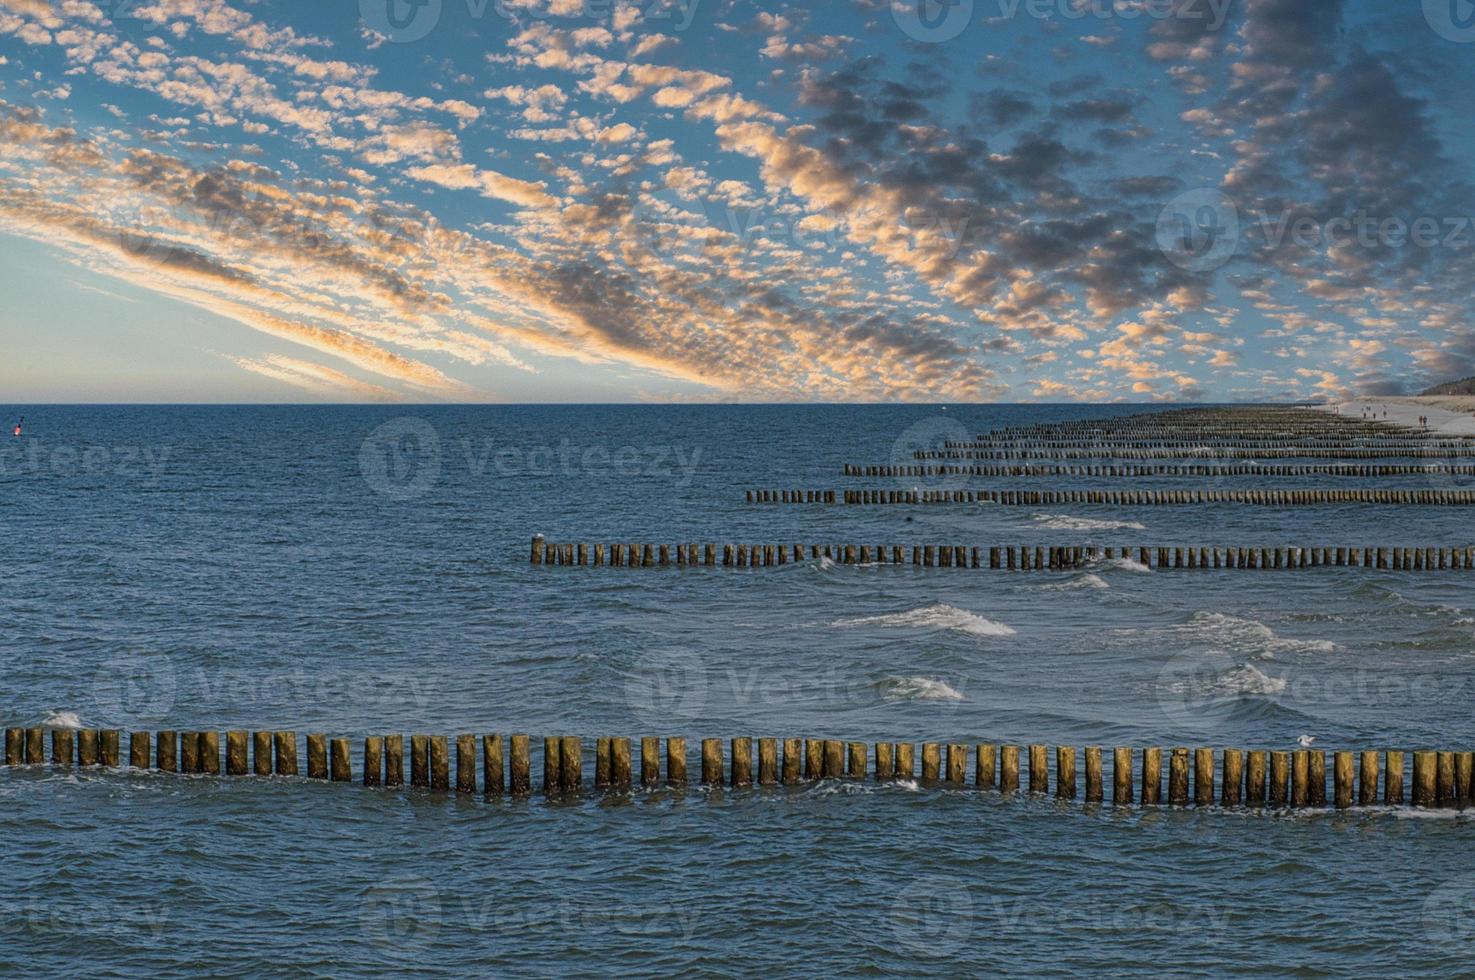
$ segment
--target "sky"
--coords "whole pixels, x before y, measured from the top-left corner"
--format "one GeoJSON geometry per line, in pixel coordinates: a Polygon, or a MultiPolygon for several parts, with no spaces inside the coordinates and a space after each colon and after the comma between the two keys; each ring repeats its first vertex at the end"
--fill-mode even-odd
{"type": "Polygon", "coordinates": [[[794,4],[712,0],[0,0],[0,399],[9,402],[228,402],[1221,401],[1396,393],[1475,373],[1474,6],[1470,0],[834,0],[794,4]]]}

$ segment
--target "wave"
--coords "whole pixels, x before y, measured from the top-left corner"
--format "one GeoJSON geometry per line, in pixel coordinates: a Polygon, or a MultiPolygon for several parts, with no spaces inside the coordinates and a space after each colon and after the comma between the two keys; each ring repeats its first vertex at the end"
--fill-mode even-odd
{"type": "Polygon", "coordinates": [[[1109,584],[1097,574],[1087,573],[1063,582],[1041,585],[1042,590],[1057,591],[1083,589],[1101,590],[1110,588],[1109,584]]]}
{"type": "Polygon", "coordinates": [[[1097,564],[1105,570],[1117,570],[1135,573],[1152,573],[1150,567],[1134,559],[1127,557],[1120,557],[1109,559],[1098,559],[1097,564]]]}
{"type": "Polygon", "coordinates": [[[1107,520],[1043,513],[1033,514],[1031,518],[1043,528],[1054,530],[1079,531],[1101,531],[1125,529],[1138,530],[1146,530],[1145,525],[1133,521],[1107,520]]]}
{"type": "Polygon", "coordinates": [[[904,677],[889,677],[875,685],[877,689],[887,700],[918,700],[961,701],[965,700],[963,694],[941,680],[918,676],[906,676],[904,677]]]}
{"type": "Polygon", "coordinates": [[[896,613],[836,620],[828,625],[835,627],[848,628],[874,626],[897,628],[924,628],[943,629],[981,637],[985,636],[994,637],[1015,635],[1016,631],[1006,625],[944,603],[935,603],[924,607],[896,613]]]}
{"type": "Polygon", "coordinates": [[[41,723],[40,727],[49,728],[74,729],[80,729],[84,727],[82,720],[77,712],[55,710],[48,713],[41,723]]]}
{"type": "Polygon", "coordinates": [[[1306,640],[1281,637],[1266,625],[1255,620],[1236,617],[1221,613],[1200,611],[1193,614],[1184,628],[1200,640],[1242,652],[1249,651],[1268,659],[1279,653],[1307,653],[1328,654],[1336,652],[1337,646],[1332,641],[1320,639],[1306,640]]]}

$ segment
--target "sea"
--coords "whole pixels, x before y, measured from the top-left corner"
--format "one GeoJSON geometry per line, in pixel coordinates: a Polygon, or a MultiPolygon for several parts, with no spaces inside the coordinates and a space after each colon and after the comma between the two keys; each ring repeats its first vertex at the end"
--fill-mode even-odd
{"type": "MultiPolygon", "coordinates": [[[[146,729],[276,729],[352,738],[355,777],[364,735],[530,733],[537,761],[543,735],[582,735],[590,777],[595,737],[686,736],[694,778],[703,736],[1074,745],[1287,749],[1475,748],[1475,595],[1468,574],[1337,569],[1152,571],[1122,558],[1051,574],[845,564],[821,558],[769,568],[627,569],[532,566],[530,541],[624,543],[1176,546],[1469,546],[1475,513],[1460,508],[1369,506],[850,506],[747,504],[744,490],[1324,486],[1462,487],[1475,477],[1141,479],[842,477],[844,464],[909,464],[915,451],[1007,426],[1151,411],[1133,406],[31,406],[0,407],[0,658],[3,725],[146,729]]],[[[829,976],[1162,975],[1451,976],[1475,972],[1475,825],[1462,810],[1131,808],[927,785],[827,780],[795,787],[658,789],[493,799],[288,778],[227,778],[43,766],[0,769],[0,974],[11,976],[829,976]]]]}

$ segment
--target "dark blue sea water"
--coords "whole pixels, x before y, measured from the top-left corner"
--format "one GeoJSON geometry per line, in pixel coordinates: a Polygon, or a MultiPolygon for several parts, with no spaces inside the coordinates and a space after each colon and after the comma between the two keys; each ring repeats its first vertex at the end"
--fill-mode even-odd
{"type": "MultiPolygon", "coordinates": [[[[914,448],[1000,426],[1135,411],[1124,407],[27,407],[0,408],[0,418],[26,417],[26,436],[0,448],[0,645],[3,725],[72,725],[129,729],[274,728],[361,738],[388,732],[573,734],[593,737],[679,734],[696,740],[737,735],[885,740],[1291,748],[1302,735],[1329,749],[1474,746],[1475,599],[1468,576],[1360,570],[1145,572],[1125,562],[1045,575],[800,563],[772,569],[626,570],[530,567],[528,540],[751,543],[1461,546],[1475,543],[1467,510],[1417,507],[788,507],[745,504],[745,488],[923,487],[928,481],[843,478],[843,463],[903,463],[914,448]]],[[[495,801],[280,779],[217,779],[40,767],[0,771],[0,972],[129,976],[575,973],[826,974],[1169,973],[1440,974],[1468,971],[1475,928],[1475,865],[1470,823],[1454,811],[1145,811],[872,783],[495,801]]],[[[1375,480],[1279,479],[1275,486],[1449,486],[1413,475],[1375,480]]],[[[1124,481],[971,479],[967,487],[1122,486],[1124,481]]],[[[1133,481],[1144,488],[1266,485],[1227,479],[1133,481]]]]}

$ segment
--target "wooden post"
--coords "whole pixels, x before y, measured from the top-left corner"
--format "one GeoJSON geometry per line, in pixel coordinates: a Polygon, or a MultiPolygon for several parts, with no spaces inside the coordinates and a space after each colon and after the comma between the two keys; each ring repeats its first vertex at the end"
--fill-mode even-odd
{"type": "Polygon", "coordinates": [[[838,740],[825,740],[823,744],[823,777],[827,779],[840,779],[844,776],[843,763],[843,743],[838,740]]]}
{"type": "Polygon", "coordinates": [[[1142,805],[1161,805],[1161,782],[1162,778],[1161,749],[1157,747],[1143,748],[1141,801],[1142,805]]]}
{"type": "Polygon", "coordinates": [[[888,781],[894,778],[895,772],[895,767],[893,749],[893,743],[887,742],[877,742],[874,747],[875,759],[874,775],[877,782],[888,781]]]}
{"type": "Polygon", "coordinates": [[[915,748],[914,743],[908,742],[896,743],[894,747],[895,773],[897,779],[911,782],[915,777],[915,758],[914,754],[915,748]]]}
{"type": "MultiPolygon", "coordinates": [[[[271,776],[273,769],[272,733],[268,731],[256,731],[251,734],[253,773],[258,776],[271,776]]],[[[172,746],[173,741],[173,733],[159,732],[159,746],[162,753],[165,735],[169,735],[172,746]]]]}
{"type": "Polygon", "coordinates": [[[1414,806],[1432,807],[1436,802],[1436,753],[1431,751],[1414,751],[1413,756],[1412,802],[1414,806]]]}
{"type": "MultiPolygon", "coordinates": [[[[151,734],[147,732],[132,732],[130,736],[130,764],[132,768],[145,770],[149,768],[151,752],[151,734]]],[[[244,774],[244,762],[241,773],[244,774]]]]}
{"type": "Polygon", "coordinates": [[[966,744],[949,743],[947,747],[946,764],[946,778],[948,783],[961,786],[966,782],[967,756],[967,748],[966,744]]]}
{"type": "Polygon", "coordinates": [[[643,787],[653,787],[659,785],[660,779],[659,737],[646,736],[641,738],[641,782],[643,787]]]}
{"type": "Polygon", "coordinates": [[[5,765],[10,766],[18,766],[23,764],[24,754],[24,729],[16,727],[6,728],[5,739],[5,765]]]}
{"type": "MultiPolygon", "coordinates": [[[[165,772],[178,772],[178,752],[176,732],[165,730],[157,733],[156,756],[156,769],[165,772]]],[[[270,743],[268,739],[267,757],[268,767],[267,774],[270,773],[269,765],[270,761],[270,743]]]]}
{"type": "Polygon", "coordinates": [[[1085,759],[1085,803],[1098,803],[1104,800],[1103,778],[1102,771],[1102,749],[1098,746],[1087,746],[1084,751],[1085,759]]]}
{"type": "MultiPolygon", "coordinates": [[[[456,792],[466,794],[474,794],[477,788],[476,783],[477,753],[475,736],[471,734],[461,734],[456,737],[456,792]]],[[[334,740],[335,750],[334,757],[335,769],[334,780],[338,779],[336,771],[337,758],[336,747],[339,740],[334,740]]],[[[345,743],[344,762],[347,763],[346,741],[345,743]]]]}
{"type": "Polygon", "coordinates": [[[1195,753],[1194,790],[1195,804],[1200,807],[1212,806],[1215,798],[1215,771],[1214,750],[1210,748],[1198,748],[1195,753]]]}
{"type": "Polygon", "coordinates": [[[596,739],[596,759],[594,785],[596,790],[603,789],[609,785],[610,779],[611,759],[610,738],[601,736],[596,739]]]}
{"type": "Polygon", "coordinates": [[[769,786],[778,784],[778,755],[777,740],[773,738],[760,738],[758,745],[758,782],[760,786],[769,786]]]}
{"type": "MultiPolygon", "coordinates": [[[[221,771],[221,757],[218,731],[211,730],[199,732],[199,744],[198,755],[200,763],[199,771],[207,775],[219,776],[221,771]]],[[[106,748],[108,744],[107,733],[105,733],[103,742],[106,756],[106,748]]]]}
{"type": "MultiPolygon", "coordinates": [[[[82,767],[91,767],[98,765],[98,743],[96,730],[88,729],[83,729],[78,732],[77,741],[77,764],[82,767]]],[[[33,731],[38,736],[44,734],[42,729],[27,729],[27,764],[41,764],[40,752],[33,752],[31,745],[33,731]]]]}
{"type": "Polygon", "coordinates": [[[54,729],[51,733],[51,763],[55,766],[71,767],[74,763],[76,755],[74,734],[72,729],[54,729]]]}
{"type": "Polygon", "coordinates": [[[1456,801],[1456,796],[1454,782],[1454,755],[1452,751],[1438,751],[1436,755],[1436,803],[1442,807],[1453,806],[1456,801]]]}
{"type": "Polygon", "coordinates": [[[483,795],[488,796],[500,796],[506,792],[506,780],[504,764],[504,738],[501,734],[483,735],[482,741],[483,765],[483,795]]]}
{"type": "Polygon", "coordinates": [[[326,780],[328,776],[327,751],[327,736],[319,733],[310,733],[306,738],[307,775],[308,779],[321,779],[326,780]]]}
{"type": "Polygon", "coordinates": [[[430,740],[428,735],[412,735],[410,740],[411,748],[411,776],[410,785],[415,788],[428,788],[430,784],[430,740]]]}
{"type": "Polygon", "coordinates": [[[1075,748],[1068,746],[1057,746],[1056,753],[1056,797],[1060,799],[1076,799],[1077,792],[1075,760],[1075,748]]]}
{"type": "Polygon", "coordinates": [[[753,779],[752,772],[753,754],[751,737],[734,737],[731,741],[731,786],[736,787],[747,787],[752,785],[753,779]]]}
{"type": "Polygon", "coordinates": [[[1309,773],[1309,791],[1308,804],[1312,807],[1325,807],[1327,802],[1326,789],[1326,753],[1322,750],[1311,750],[1309,754],[1310,758],[1309,773]]]}
{"type": "Polygon", "coordinates": [[[562,788],[564,793],[576,793],[582,791],[582,740],[576,736],[563,736],[560,741],[560,764],[562,788]]]}
{"type": "Polygon", "coordinates": [[[1221,795],[1221,805],[1226,807],[1239,805],[1242,799],[1241,790],[1243,783],[1243,752],[1238,749],[1226,748],[1223,753],[1223,773],[1221,795]]]}
{"type": "Polygon", "coordinates": [[[804,759],[804,780],[810,782],[819,780],[823,778],[823,741],[816,739],[806,739],[804,743],[805,752],[804,759]]]}
{"type": "Polygon", "coordinates": [[[558,736],[545,736],[543,750],[543,792],[545,796],[553,796],[560,793],[562,784],[561,769],[560,742],[558,736]]]}
{"type": "MultiPolygon", "coordinates": [[[[510,736],[508,752],[508,791],[514,795],[525,795],[531,792],[530,748],[530,737],[525,734],[514,733],[510,736]]],[[[500,749],[496,754],[499,766],[501,758],[500,749]]]]}
{"type": "MultiPolygon", "coordinates": [[[[1458,798],[1463,804],[1475,797],[1475,787],[1472,787],[1472,779],[1475,779],[1475,752],[1458,752],[1455,757],[1456,777],[1456,790],[1458,798]]],[[[1376,766],[1376,754],[1372,763],[1376,766]]]]}
{"type": "MultiPolygon", "coordinates": [[[[106,729],[99,732],[99,746],[100,764],[106,767],[117,768],[120,763],[120,731],[113,729],[106,729]]],[[[218,773],[218,763],[215,771],[218,773]]]]}
{"type": "Polygon", "coordinates": [[[1404,803],[1404,794],[1403,790],[1405,763],[1405,752],[1390,749],[1385,752],[1384,805],[1399,806],[1404,803]]]}
{"type": "Polygon", "coordinates": [[[991,744],[978,744],[975,749],[976,762],[975,771],[975,785],[980,788],[993,789],[997,785],[996,764],[996,747],[991,744]]]}
{"type": "Polygon", "coordinates": [[[1171,750],[1169,778],[1169,805],[1180,807],[1187,806],[1189,793],[1189,753],[1187,747],[1176,747],[1171,750]]]}
{"type": "Polygon", "coordinates": [[[1048,764],[1046,750],[1046,746],[1039,744],[1030,744],[1028,748],[1028,780],[1029,792],[1033,794],[1048,794],[1048,764]]]}
{"type": "Polygon", "coordinates": [[[933,783],[939,781],[941,770],[941,756],[939,743],[923,743],[922,752],[921,777],[924,782],[933,783]]]}
{"type": "MultiPolygon", "coordinates": [[[[179,738],[180,758],[180,772],[186,774],[196,774],[199,770],[199,746],[198,733],[194,731],[180,732],[179,738]]],[[[95,753],[95,742],[92,747],[95,753]]],[[[95,765],[95,754],[92,758],[95,765]]]]}
{"type": "Polygon", "coordinates": [[[298,762],[296,732],[292,731],[276,731],[273,735],[276,760],[275,773],[280,776],[298,776],[298,762]]]}
{"type": "Polygon", "coordinates": [[[1270,806],[1284,807],[1287,803],[1287,794],[1289,771],[1289,751],[1272,751],[1270,759],[1270,781],[1268,795],[1268,802],[1270,806]]]}
{"type": "Polygon", "coordinates": [[[363,783],[364,787],[377,787],[383,784],[384,736],[366,736],[364,743],[363,783]]]}
{"type": "Polygon", "coordinates": [[[401,733],[384,736],[384,778],[383,783],[386,788],[398,788],[404,786],[404,737],[401,733]]]}
{"type": "Polygon", "coordinates": [[[1245,780],[1245,801],[1247,805],[1257,806],[1265,804],[1266,792],[1266,753],[1262,750],[1253,750],[1248,753],[1245,780]]]}
{"type": "Polygon", "coordinates": [[[1359,789],[1359,804],[1363,806],[1375,805],[1377,801],[1378,777],[1378,753],[1374,751],[1361,751],[1360,758],[1359,789]]]}
{"type": "Polygon", "coordinates": [[[630,739],[626,737],[614,737],[611,743],[611,763],[610,784],[612,788],[618,791],[626,791],[631,789],[633,780],[632,767],[632,744],[630,739]]]}
{"type": "Polygon", "coordinates": [[[706,738],[701,741],[702,759],[701,781],[703,785],[710,785],[721,786],[723,782],[723,766],[721,740],[714,738],[706,738]]]}
{"type": "Polygon", "coordinates": [[[667,737],[667,784],[673,786],[684,786],[687,782],[686,751],[685,737],[667,737]]]}
{"type": "Polygon", "coordinates": [[[1292,752],[1290,805],[1295,808],[1301,808],[1307,806],[1309,798],[1309,759],[1310,753],[1304,749],[1299,749],[1292,752]]]}
{"type": "Polygon", "coordinates": [[[1132,767],[1132,749],[1128,747],[1115,747],[1114,752],[1114,780],[1113,805],[1126,805],[1134,802],[1132,767]]]}
{"type": "Polygon", "coordinates": [[[868,755],[866,743],[862,742],[850,742],[848,746],[847,769],[847,777],[854,780],[863,780],[867,774],[868,755]]]}
{"type": "Polygon", "coordinates": [[[1334,776],[1335,806],[1339,809],[1345,809],[1352,806],[1353,796],[1353,760],[1351,751],[1335,751],[1334,758],[1334,776]]]}
{"type": "Polygon", "coordinates": [[[1020,786],[1019,762],[1020,752],[1019,745],[1003,745],[1000,751],[1000,789],[1002,793],[1007,794],[1018,793],[1020,786]]]}
{"type": "Polygon", "coordinates": [[[803,740],[798,738],[785,738],[783,742],[782,771],[781,779],[784,785],[796,785],[800,783],[802,776],[802,752],[803,740]]]}
{"type": "Polygon", "coordinates": [[[330,747],[331,755],[331,780],[337,782],[351,782],[351,771],[349,739],[341,737],[331,739],[330,747]]]}

